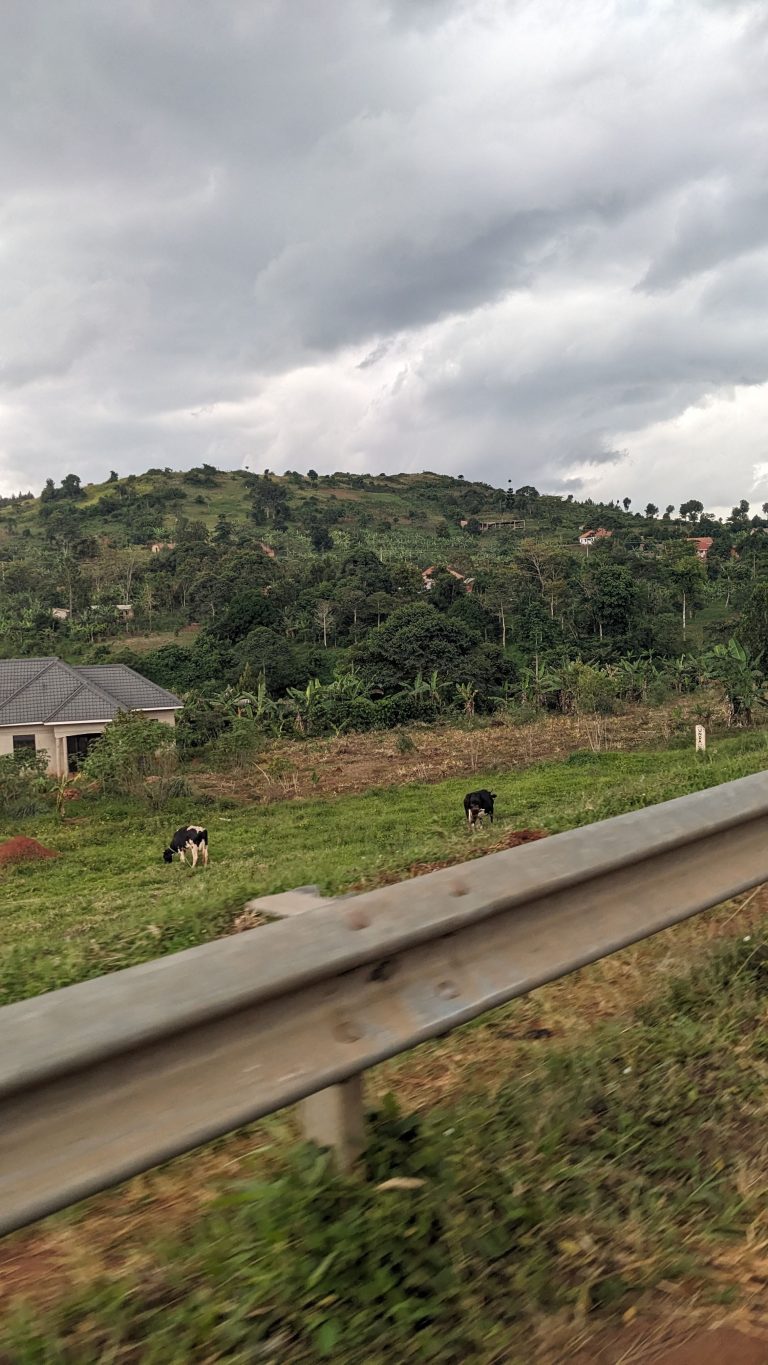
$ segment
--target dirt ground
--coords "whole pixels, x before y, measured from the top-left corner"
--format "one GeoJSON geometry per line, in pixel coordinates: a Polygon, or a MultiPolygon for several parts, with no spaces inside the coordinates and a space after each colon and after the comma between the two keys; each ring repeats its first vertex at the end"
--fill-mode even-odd
{"type": "Polygon", "coordinates": [[[695,699],[684,698],[655,708],[632,706],[620,715],[600,717],[549,715],[525,725],[502,721],[476,729],[414,725],[406,730],[353,734],[331,739],[276,741],[266,746],[259,760],[228,774],[194,771],[193,782],[199,790],[246,803],[274,801],[318,795],[337,795],[420,782],[437,782],[458,774],[514,769],[542,761],[559,759],[579,750],[627,750],[647,748],[672,737],[680,727],[691,728],[695,699]],[[402,753],[404,732],[415,747],[402,753]]]}

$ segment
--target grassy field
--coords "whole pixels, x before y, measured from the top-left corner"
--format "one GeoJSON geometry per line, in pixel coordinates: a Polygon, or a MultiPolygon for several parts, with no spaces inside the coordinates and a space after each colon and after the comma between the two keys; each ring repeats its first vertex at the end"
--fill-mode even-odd
{"type": "MultiPolygon", "coordinates": [[[[33,835],[61,855],[55,860],[0,871],[0,1002],[6,1003],[185,947],[227,931],[249,897],[312,883],[329,895],[407,871],[411,865],[462,856],[468,845],[460,806],[469,779],[462,777],[431,785],[415,784],[343,797],[224,809],[216,801],[194,813],[209,826],[212,862],[206,873],[161,862],[161,851],[174,829],[189,818],[189,800],[159,816],[136,806],[85,799],[76,805],[77,815],[61,823],[51,816],[23,821],[3,833],[33,835]]],[[[575,753],[567,761],[494,774],[498,814],[496,825],[477,838],[489,840],[506,828],[541,828],[553,832],[589,823],[763,769],[768,755],[767,735],[759,732],[714,742],[704,761],[686,748],[628,753],[575,753]]]]}
{"type": "MultiPolygon", "coordinates": [[[[368,1365],[426,1360],[506,1365],[569,1361],[600,1325],[644,1314],[658,1287],[715,1307],[736,1300],[735,1284],[766,1240],[766,1124],[768,943],[758,914],[746,932],[733,909],[719,912],[725,937],[710,939],[702,919],[505,1008],[380,1069],[371,1087],[377,1109],[364,1182],[338,1178],[315,1150],[295,1145],[291,1115],[281,1115],[120,1191],[60,1215],[14,1244],[40,1272],[0,1326],[0,1361],[14,1365],[180,1365],[202,1362],[368,1365]],[[546,1045],[520,1043],[541,999],[565,1001],[582,1023],[546,1045]],[[44,1248],[78,1248],[66,1286],[46,1303],[44,1248]],[[601,1021],[594,1000],[596,979],[613,980],[612,1016],[601,1021]],[[174,1214],[151,1206],[163,1179],[171,1185],[174,1214]],[[406,1190],[381,1191],[377,1185],[394,1175],[424,1182],[406,1190]],[[415,1114],[380,1099],[389,1086],[415,1114]],[[712,1270],[726,1255],[738,1269],[729,1277],[712,1270]],[[455,1072],[451,1086],[432,1083],[441,1068],[455,1072]],[[130,1236],[127,1213],[141,1231],[130,1236]]],[[[189,814],[187,808],[157,816],[128,805],[79,802],[74,823],[31,819],[6,832],[32,834],[61,853],[59,860],[0,873],[3,998],[6,1002],[189,945],[228,930],[248,896],[311,882],[332,893],[467,851],[461,815],[467,777],[347,796],[232,809],[213,802],[205,812],[214,860],[206,873],[165,866],[158,856],[169,832],[189,814]]],[[[506,828],[540,827],[555,832],[762,770],[768,750],[764,733],[755,732],[714,742],[704,761],[685,748],[627,753],[588,753],[493,777],[500,818],[475,844],[489,843],[506,828]]]]}

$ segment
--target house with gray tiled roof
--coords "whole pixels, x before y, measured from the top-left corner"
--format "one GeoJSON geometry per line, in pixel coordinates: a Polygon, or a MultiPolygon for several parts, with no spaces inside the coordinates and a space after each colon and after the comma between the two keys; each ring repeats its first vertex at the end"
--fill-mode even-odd
{"type": "Polygon", "coordinates": [[[55,776],[76,770],[94,742],[120,711],[140,711],[148,717],[173,726],[177,712],[182,704],[178,697],[123,664],[73,667],[54,657],[30,659],[0,660],[0,755],[29,750],[48,753],[48,771],[55,776]]]}

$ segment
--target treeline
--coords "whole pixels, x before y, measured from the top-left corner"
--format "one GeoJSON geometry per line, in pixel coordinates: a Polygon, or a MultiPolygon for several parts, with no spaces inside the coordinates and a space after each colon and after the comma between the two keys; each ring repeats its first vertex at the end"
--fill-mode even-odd
{"type": "Polygon", "coordinates": [[[205,464],[185,474],[157,469],[88,491],[74,474],[47,486],[33,510],[24,499],[0,509],[0,650],[4,656],[58,654],[77,662],[121,658],[172,691],[213,699],[230,689],[248,696],[261,695],[290,716],[292,696],[312,690],[326,726],[395,723],[414,715],[413,688],[421,688],[419,707],[428,717],[448,708],[491,712],[503,696],[550,706],[546,679],[588,667],[609,691],[619,672],[646,660],[665,678],[682,658],[701,676],[704,660],[735,638],[758,673],[768,641],[768,538],[765,521],[742,501],[724,522],[706,515],[697,499],[661,513],[652,503],[635,515],[628,500],[599,505],[541,494],[532,486],[503,490],[440,475],[417,476],[222,474],[205,464]],[[131,650],[131,635],[164,633],[167,642],[140,654],[131,650]],[[525,521],[524,528],[480,534],[480,521],[495,518],[525,521]],[[581,529],[611,531],[588,549],[578,545],[581,529]],[[697,556],[696,536],[707,536],[706,559],[697,556]],[[338,697],[344,690],[345,720],[339,721],[338,697]],[[185,628],[193,640],[167,640],[185,628]]]}

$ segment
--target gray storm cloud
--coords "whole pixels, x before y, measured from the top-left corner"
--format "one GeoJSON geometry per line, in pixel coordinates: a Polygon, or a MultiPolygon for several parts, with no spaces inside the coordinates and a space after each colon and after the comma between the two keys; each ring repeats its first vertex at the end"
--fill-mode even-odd
{"type": "Polygon", "coordinates": [[[768,411],[767,25],[762,5],[684,0],[589,0],[576,7],[549,0],[335,0],[319,7],[239,0],[140,0],[131,6],[105,6],[98,0],[27,0],[0,20],[0,492],[31,486],[72,469],[87,478],[159,464],[380,469],[427,468],[658,502],[696,495],[713,507],[761,493],[768,411]]]}

